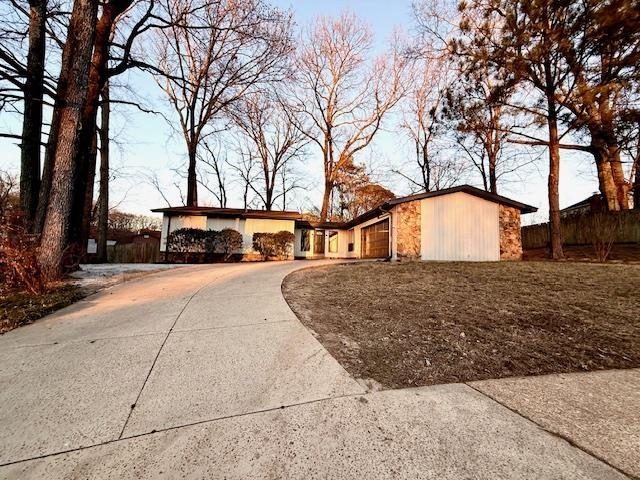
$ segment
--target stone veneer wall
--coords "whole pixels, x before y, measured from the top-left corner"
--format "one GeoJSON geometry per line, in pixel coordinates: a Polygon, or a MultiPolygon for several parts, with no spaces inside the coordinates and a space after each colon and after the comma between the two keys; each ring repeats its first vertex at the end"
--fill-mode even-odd
{"type": "Polygon", "coordinates": [[[419,199],[415,201],[402,203],[396,206],[396,216],[397,254],[398,259],[419,259],[421,256],[421,204],[419,199]]]}
{"type": "Polygon", "coordinates": [[[500,260],[522,260],[522,245],[520,219],[520,211],[516,208],[500,205],[499,210],[500,244],[500,260]]]}

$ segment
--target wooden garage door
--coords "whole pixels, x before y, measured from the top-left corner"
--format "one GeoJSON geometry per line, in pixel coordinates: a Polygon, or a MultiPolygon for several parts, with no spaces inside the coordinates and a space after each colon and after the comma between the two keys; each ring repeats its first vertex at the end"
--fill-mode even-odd
{"type": "Polygon", "coordinates": [[[389,256],[389,220],[387,219],[361,229],[361,258],[384,258],[389,256]]]}

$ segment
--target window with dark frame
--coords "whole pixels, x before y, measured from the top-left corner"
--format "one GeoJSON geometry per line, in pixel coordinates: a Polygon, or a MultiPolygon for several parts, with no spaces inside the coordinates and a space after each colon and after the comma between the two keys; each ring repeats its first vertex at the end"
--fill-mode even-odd
{"type": "Polygon", "coordinates": [[[311,250],[310,243],[310,231],[308,230],[301,230],[301,251],[306,252],[310,251],[311,250]]]}

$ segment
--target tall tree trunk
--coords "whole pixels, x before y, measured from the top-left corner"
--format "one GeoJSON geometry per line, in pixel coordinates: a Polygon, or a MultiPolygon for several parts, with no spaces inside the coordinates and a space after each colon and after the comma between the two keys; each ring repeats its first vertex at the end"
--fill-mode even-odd
{"type": "Polygon", "coordinates": [[[102,92],[102,100],[100,109],[101,113],[101,119],[99,132],[100,142],[100,172],[97,237],[97,248],[96,261],[104,264],[107,260],[108,212],[109,214],[109,125],[110,115],[109,92],[109,84],[106,82],[102,92]]]}
{"type": "Polygon", "coordinates": [[[322,222],[326,221],[328,216],[332,190],[333,190],[334,185],[332,181],[326,178],[324,188],[322,205],[321,210],[320,217],[320,221],[322,222]]]}
{"type": "Polygon", "coordinates": [[[188,145],[188,157],[189,161],[187,183],[187,195],[186,206],[197,206],[198,202],[197,189],[196,158],[196,154],[197,142],[190,142],[188,145]]]}
{"type": "Polygon", "coordinates": [[[613,180],[616,187],[616,196],[621,210],[628,210],[629,208],[628,187],[624,172],[620,155],[620,150],[617,142],[614,144],[609,144],[609,162],[610,162],[613,180]]]}
{"type": "MultiPolygon", "coordinates": [[[[549,147],[549,168],[548,185],[549,217],[551,248],[551,257],[555,260],[559,260],[564,258],[562,243],[562,236],[559,197],[560,152],[558,133],[558,125],[557,112],[552,87],[547,92],[549,147]]],[[[547,80],[547,85],[552,85],[551,81],[547,80]]],[[[548,77],[550,76],[549,69],[547,69],[548,77]]]]}
{"type": "MultiPolygon", "coordinates": [[[[47,144],[45,151],[45,158],[40,185],[38,201],[38,206],[36,212],[34,231],[38,234],[42,232],[44,225],[51,187],[54,168],[54,163],[55,151],[58,139],[59,128],[60,124],[59,119],[59,114],[60,110],[64,104],[61,100],[56,100],[50,126],[47,144]]],[[[62,71],[58,83],[58,91],[61,89],[61,85],[65,84],[68,80],[62,78],[62,71]]]]}
{"type": "Polygon", "coordinates": [[[21,208],[25,213],[29,223],[29,228],[34,230],[40,185],[42,123],[43,111],[44,83],[45,51],[45,33],[47,0],[30,0],[29,35],[29,44],[27,58],[27,74],[24,86],[24,107],[21,146],[20,201],[21,208]]]}
{"type": "Polygon", "coordinates": [[[429,157],[428,144],[426,140],[422,146],[423,164],[423,179],[425,186],[425,192],[430,192],[432,187],[431,174],[431,165],[429,157]]]}
{"type": "Polygon", "coordinates": [[[80,224],[79,235],[76,241],[79,245],[78,254],[84,259],[86,259],[88,242],[92,217],[95,180],[97,157],[97,131],[93,137],[88,156],[82,155],[88,163],[87,168],[87,180],[84,186],[84,198],[82,202],[83,211],[80,217],[80,224]]]}
{"type": "Polygon", "coordinates": [[[640,210],[640,138],[638,138],[638,143],[635,154],[634,163],[632,168],[634,173],[633,190],[633,208],[636,210],[640,210]]]}
{"type": "Polygon", "coordinates": [[[274,185],[268,185],[267,183],[267,189],[265,193],[265,202],[264,206],[266,211],[271,211],[273,207],[273,195],[274,185]]]}
{"type": "Polygon", "coordinates": [[[107,64],[109,56],[109,43],[117,17],[131,4],[132,0],[112,0],[103,4],[101,14],[96,26],[94,46],[88,83],[87,99],[82,114],[82,126],[80,132],[80,146],[78,152],[79,157],[77,161],[78,167],[74,188],[75,194],[72,213],[73,217],[71,235],[71,242],[77,244],[77,249],[81,255],[86,254],[86,250],[89,232],[88,228],[93,197],[93,186],[95,179],[96,157],[96,149],[92,148],[96,140],[96,123],[100,94],[107,80],[107,64]]]}
{"type": "Polygon", "coordinates": [[[605,201],[609,211],[616,211],[620,210],[620,205],[617,192],[617,188],[609,159],[609,150],[607,143],[603,137],[602,133],[594,129],[591,129],[591,147],[597,171],[600,191],[605,201]]]}
{"type": "Polygon", "coordinates": [[[491,193],[497,194],[497,175],[496,171],[497,155],[493,151],[489,151],[488,159],[489,169],[489,187],[491,193]]]}
{"type": "Polygon", "coordinates": [[[57,114],[52,115],[58,124],[57,133],[52,150],[52,171],[50,188],[40,243],[39,261],[48,279],[57,279],[62,275],[63,257],[69,245],[73,199],[77,193],[74,189],[82,123],[82,114],[87,99],[88,87],[88,79],[95,33],[98,0],[75,0],[68,29],[67,39],[63,51],[60,78],[56,94],[56,99],[62,99],[56,106],[57,114]]]}

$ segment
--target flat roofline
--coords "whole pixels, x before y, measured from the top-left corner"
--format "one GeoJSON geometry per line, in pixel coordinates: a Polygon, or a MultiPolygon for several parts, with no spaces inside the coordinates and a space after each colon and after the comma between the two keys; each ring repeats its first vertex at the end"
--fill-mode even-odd
{"type": "Polygon", "coordinates": [[[151,209],[152,212],[174,215],[186,215],[215,217],[238,218],[252,218],[271,219],[298,220],[303,216],[297,211],[261,210],[210,207],[190,206],[182,206],[180,207],[170,207],[151,209]]]}
{"type": "Polygon", "coordinates": [[[244,218],[278,219],[295,220],[297,226],[311,228],[332,229],[349,229],[359,224],[388,212],[394,206],[407,202],[451,194],[459,192],[466,193],[492,202],[518,208],[522,214],[537,212],[537,208],[466,184],[460,186],[391,199],[347,222],[319,222],[304,220],[302,214],[296,211],[260,210],[191,206],[171,207],[152,209],[152,212],[177,215],[197,215],[211,217],[244,218]]]}

